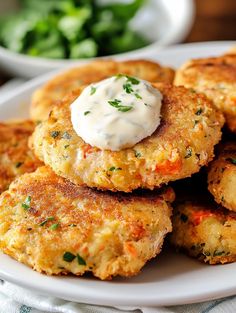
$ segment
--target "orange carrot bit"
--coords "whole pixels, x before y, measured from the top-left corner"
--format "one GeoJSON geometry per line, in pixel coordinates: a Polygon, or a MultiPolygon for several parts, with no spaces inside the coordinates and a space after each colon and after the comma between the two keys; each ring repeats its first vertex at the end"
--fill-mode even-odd
{"type": "Polygon", "coordinates": [[[83,148],[83,156],[86,160],[87,155],[93,152],[94,148],[93,147],[89,145],[85,145],[83,148]]]}
{"type": "Polygon", "coordinates": [[[143,226],[144,225],[140,225],[134,224],[136,225],[131,225],[131,229],[133,238],[134,238],[138,240],[144,237],[146,233],[146,231],[143,226]]]}
{"type": "Polygon", "coordinates": [[[133,257],[137,257],[137,251],[136,249],[131,242],[125,242],[124,247],[126,251],[127,249],[128,253],[130,253],[133,257]]]}
{"type": "Polygon", "coordinates": [[[193,224],[196,226],[200,224],[203,220],[204,219],[215,215],[210,211],[208,210],[198,210],[200,211],[196,211],[192,213],[193,224]]]}
{"type": "Polygon", "coordinates": [[[163,163],[159,164],[156,165],[156,172],[160,173],[164,175],[166,175],[175,174],[179,172],[182,166],[182,162],[181,159],[178,159],[173,162],[172,162],[168,160],[164,161],[163,163]]]}

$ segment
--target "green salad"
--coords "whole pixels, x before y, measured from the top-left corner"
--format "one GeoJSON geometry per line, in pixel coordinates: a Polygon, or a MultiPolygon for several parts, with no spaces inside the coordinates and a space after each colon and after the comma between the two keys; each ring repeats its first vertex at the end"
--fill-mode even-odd
{"type": "Polygon", "coordinates": [[[125,52],[143,47],[149,43],[146,38],[130,29],[128,23],[143,5],[146,0],[134,0],[126,2],[106,1],[104,5],[95,0],[20,0],[21,9],[16,13],[6,16],[0,17],[0,45],[1,45],[15,52],[26,54],[32,56],[36,56],[48,58],[67,58],[71,59],[96,57],[125,52]]]}

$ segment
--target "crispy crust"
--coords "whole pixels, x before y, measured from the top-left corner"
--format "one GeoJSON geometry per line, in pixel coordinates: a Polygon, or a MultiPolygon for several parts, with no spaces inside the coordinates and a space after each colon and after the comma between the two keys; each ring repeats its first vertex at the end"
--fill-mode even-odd
{"type": "Polygon", "coordinates": [[[71,69],[55,77],[34,93],[32,99],[32,103],[30,111],[31,118],[37,121],[46,119],[53,106],[57,100],[61,100],[72,91],[81,86],[96,82],[118,73],[122,73],[139,77],[145,80],[153,82],[164,82],[169,83],[173,82],[174,76],[174,71],[170,68],[162,67],[157,63],[146,60],[138,60],[118,62],[111,60],[105,60],[103,61],[96,61],[83,66],[71,69]]]}
{"type": "Polygon", "coordinates": [[[215,160],[210,164],[208,171],[208,188],[214,197],[215,201],[223,206],[228,209],[236,212],[236,142],[229,142],[219,147],[219,154],[215,160]]]}
{"type": "Polygon", "coordinates": [[[160,251],[165,236],[172,228],[170,219],[171,213],[170,203],[174,200],[174,191],[170,188],[153,193],[143,191],[135,194],[105,193],[82,187],[78,187],[55,174],[48,167],[41,167],[36,172],[19,177],[0,198],[0,249],[4,252],[17,260],[30,266],[35,270],[51,275],[69,274],[82,275],[86,272],[91,272],[101,279],[110,279],[115,275],[130,276],[137,274],[148,260],[156,256],[160,251]],[[86,264],[81,264],[81,259],[76,258],[70,262],[63,259],[64,252],[69,252],[76,256],[82,257],[86,264]],[[31,199],[27,202],[29,195],[31,199]],[[24,203],[29,203],[26,207],[24,203]]]}
{"type": "Polygon", "coordinates": [[[236,54],[233,53],[213,58],[208,58],[191,60],[182,65],[182,66],[176,73],[174,84],[179,86],[182,85],[188,88],[192,88],[198,92],[204,93],[207,97],[213,101],[214,105],[224,113],[226,119],[226,123],[228,127],[232,132],[236,133],[236,54]]]}
{"type": "Polygon", "coordinates": [[[201,261],[211,264],[236,262],[236,214],[217,206],[217,204],[206,201],[202,203],[198,201],[187,201],[177,204],[174,211],[173,224],[173,232],[171,235],[171,242],[177,249],[185,252],[191,256],[197,258],[201,261]]]}
{"type": "Polygon", "coordinates": [[[100,150],[85,143],[75,132],[71,123],[69,105],[80,95],[82,88],[76,91],[53,110],[48,120],[38,125],[33,135],[32,142],[36,155],[54,170],[58,174],[79,185],[85,185],[105,190],[129,192],[140,187],[150,189],[187,176],[199,171],[200,167],[207,164],[213,157],[214,145],[221,139],[221,128],[223,124],[223,116],[215,110],[205,96],[196,94],[182,87],[174,87],[170,85],[158,84],[152,84],[161,91],[164,97],[161,112],[162,122],[153,135],[143,140],[132,148],[114,152],[106,150],[100,150]],[[56,138],[52,138],[51,134],[55,131],[59,133],[56,138]],[[65,139],[64,132],[70,134],[70,139],[65,139]],[[113,167],[120,168],[116,171],[109,171],[113,167]]]}
{"type": "Polygon", "coordinates": [[[36,168],[42,164],[34,155],[32,151],[28,147],[28,140],[31,135],[33,131],[35,126],[33,122],[26,120],[28,121],[23,121],[8,123],[0,123],[0,193],[7,189],[9,185],[15,178],[24,173],[29,172],[33,172],[36,168]]]}

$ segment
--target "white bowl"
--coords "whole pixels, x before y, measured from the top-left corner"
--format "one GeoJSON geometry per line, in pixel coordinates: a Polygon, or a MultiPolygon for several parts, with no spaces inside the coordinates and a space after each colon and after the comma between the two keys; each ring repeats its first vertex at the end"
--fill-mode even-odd
{"type": "MultiPolygon", "coordinates": [[[[194,7],[193,0],[149,0],[148,5],[141,11],[137,15],[131,23],[131,27],[145,34],[153,43],[141,49],[139,49],[126,53],[118,54],[105,57],[112,57],[117,59],[128,58],[133,58],[144,57],[156,51],[164,46],[180,42],[184,39],[190,30],[194,19],[194,7]]],[[[31,78],[39,75],[54,69],[62,68],[68,65],[86,63],[92,59],[64,60],[66,59],[50,59],[35,57],[31,57],[26,55],[15,53],[0,46],[0,68],[13,75],[27,78],[31,78]]],[[[1,9],[1,14],[3,13],[3,9],[1,9]]]]}

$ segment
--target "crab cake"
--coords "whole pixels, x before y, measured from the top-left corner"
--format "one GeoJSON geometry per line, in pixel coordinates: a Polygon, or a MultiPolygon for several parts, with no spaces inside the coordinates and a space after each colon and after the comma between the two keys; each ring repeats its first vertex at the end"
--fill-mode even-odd
{"type": "Polygon", "coordinates": [[[236,142],[228,142],[220,147],[220,151],[218,156],[210,165],[208,173],[208,188],[211,193],[214,197],[216,202],[228,209],[236,212],[236,142]]]}
{"type": "Polygon", "coordinates": [[[182,85],[188,88],[193,88],[195,91],[204,93],[207,97],[213,101],[214,105],[224,113],[226,119],[226,123],[228,127],[232,132],[236,133],[236,54],[233,53],[213,58],[197,59],[189,61],[186,63],[177,71],[174,83],[177,85],[182,85]]]}
{"type": "Polygon", "coordinates": [[[12,181],[18,176],[26,172],[33,172],[38,166],[42,164],[34,155],[32,151],[28,147],[28,140],[34,129],[34,123],[30,121],[20,121],[22,122],[0,123],[0,193],[7,189],[12,181]]]}
{"type": "Polygon", "coordinates": [[[50,115],[49,119],[38,125],[32,137],[33,146],[37,156],[53,169],[56,173],[68,179],[78,185],[85,185],[103,190],[130,192],[135,189],[140,188],[152,189],[172,181],[189,176],[199,170],[201,166],[206,165],[213,157],[214,145],[221,139],[221,128],[223,124],[223,116],[213,108],[211,102],[203,95],[197,95],[182,87],[175,87],[163,84],[153,84],[154,88],[158,88],[163,96],[161,114],[161,124],[151,136],[144,139],[132,147],[118,151],[101,150],[86,143],[74,131],[71,121],[70,105],[80,94],[83,89],[79,89],[54,109],[50,115]]]}
{"type": "Polygon", "coordinates": [[[146,60],[138,60],[118,62],[110,60],[104,61],[96,61],[83,66],[71,69],[53,78],[45,85],[34,93],[32,99],[32,103],[30,113],[33,120],[43,120],[47,118],[56,100],[61,100],[72,91],[81,86],[96,82],[118,73],[123,73],[129,75],[138,77],[151,82],[161,82],[172,83],[174,76],[174,71],[169,68],[161,66],[157,63],[146,60]]]}
{"type": "Polygon", "coordinates": [[[178,250],[182,250],[191,256],[197,258],[201,261],[211,264],[235,262],[236,260],[236,213],[227,211],[215,203],[194,201],[185,201],[177,205],[174,211],[173,224],[173,232],[171,235],[171,242],[178,250]]]}
{"type": "Polygon", "coordinates": [[[170,188],[153,193],[140,191],[140,194],[118,194],[104,193],[87,188],[77,186],[56,175],[48,167],[41,167],[36,172],[19,177],[0,198],[0,250],[19,261],[30,266],[35,270],[51,275],[68,274],[82,275],[86,272],[91,272],[100,279],[109,279],[116,275],[129,276],[137,274],[148,260],[156,256],[161,250],[165,235],[172,230],[170,217],[171,213],[170,203],[174,200],[174,191],[170,188]]]}

